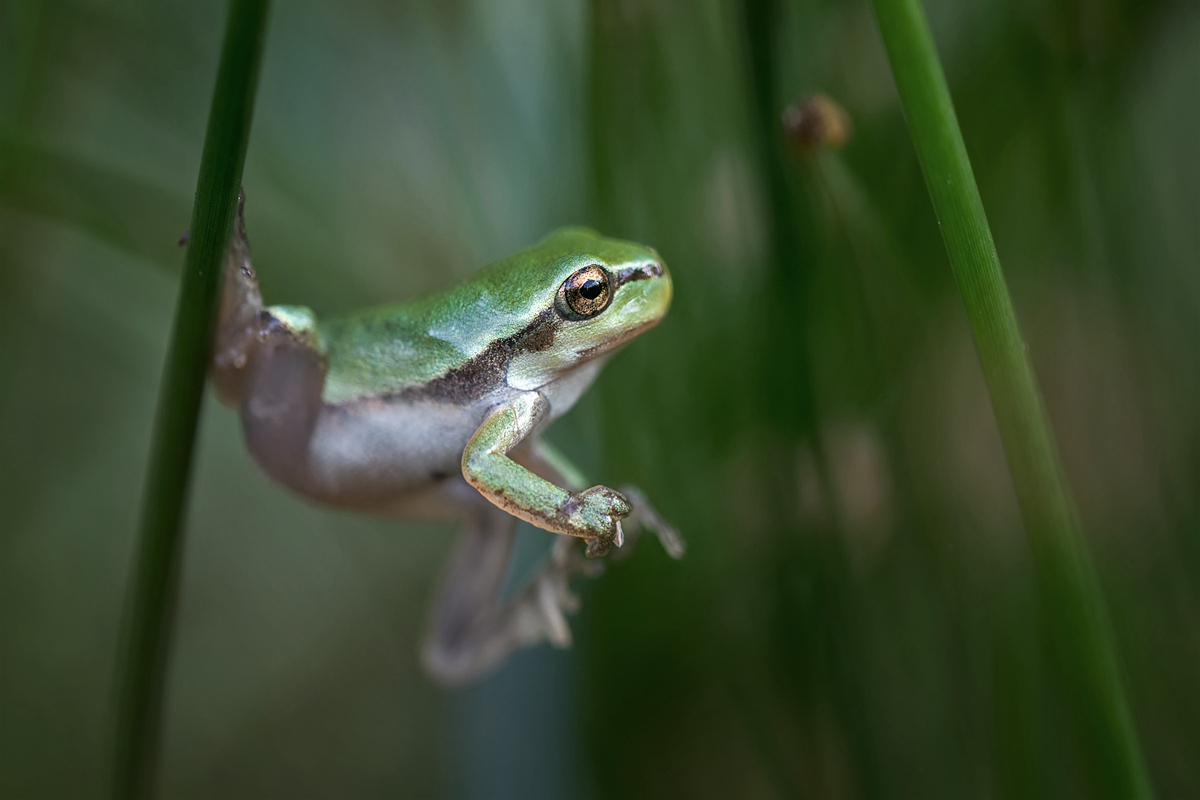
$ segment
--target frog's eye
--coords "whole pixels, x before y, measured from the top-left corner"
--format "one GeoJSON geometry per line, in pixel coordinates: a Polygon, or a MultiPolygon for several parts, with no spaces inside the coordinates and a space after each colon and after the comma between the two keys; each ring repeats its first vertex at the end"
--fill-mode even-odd
{"type": "Polygon", "coordinates": [[[578,319],[589,318],[603,311],[608,305],[612,296],[610,280],[606,271],[600,265],[591,265],[574,272],[563,284],[559,291],[560,307],[565,303],[565,310],[570,312],[567,316],[578,319]]]}

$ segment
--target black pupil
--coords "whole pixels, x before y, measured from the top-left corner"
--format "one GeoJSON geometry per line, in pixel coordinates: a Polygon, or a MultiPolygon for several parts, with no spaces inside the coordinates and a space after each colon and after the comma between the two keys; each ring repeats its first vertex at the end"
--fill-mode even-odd
{"type": "Polygon", "coordinates": [[[593,300],[600,296],[603,290],[602,284],[594,279],[587,279],[579,288],[579,294],[586,299],[593,300]]]}

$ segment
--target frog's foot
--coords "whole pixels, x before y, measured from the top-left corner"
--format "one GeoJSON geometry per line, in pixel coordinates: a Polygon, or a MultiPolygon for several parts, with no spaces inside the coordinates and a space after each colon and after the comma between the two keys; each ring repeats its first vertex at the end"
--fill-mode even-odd
{"type": "Polygon", "coordinates": [[[644,531],[649,530],[657,536],[663,548],[672,559],[681,559],[686,553],[686,543],[676,528],[669,524],[652,505],[641,490],[634,486],[621,487],[621,492],[633,506],[632,513],[623,521],[624,543],[618,542],[617,558],[627,557],[633,550],[644,531]]]}
{"type": "Polygon", "coordinates": [[[603,571],[603,564],[585,559],[577,537],[558,536],[548,559],[514,598],[504,599],[499,592],[507,570],[514,536],[515,518],[484,500],[464,482],[451,480],[446,483],[445,493],[472,510],[466,530],[462,534],[438,592],[421,654],[424,666],[431,676],[444,685],[461,685],[483,676],[517,649],[545,642],[564,648],[572,641],[566,616],[579,610],[579,599],[570,589],[570,581],[579,575],[594,576],[603,571]]]}
{"type": "Polygon", "coordinates": [[[531,580],[514,604],[514,616],[521,631],[520,636],[524,644],[535,644],[546,640],[556,647],[565,648],[570,646],[572,638],[566,615],[577,613],[580,607],[579,597],[571,591],[570,582],[576,576],[596,577],[603,572],[604,563],[587,560],[582,553],[577,541],[571,537],[560,536],[555,543],[549,560],[531,580]]]}
{"type": "Polygon", "coordinates": [[[627,499],[617,491],[605,486],[595,486],[576,494],[572,494],[561,509],[565,530],[557,531],[587,539],[586,557],[593,558],[606,555],[613,546],[620,547],[624,542],[623,519],[632,513],[633,508],[627,499]]]}

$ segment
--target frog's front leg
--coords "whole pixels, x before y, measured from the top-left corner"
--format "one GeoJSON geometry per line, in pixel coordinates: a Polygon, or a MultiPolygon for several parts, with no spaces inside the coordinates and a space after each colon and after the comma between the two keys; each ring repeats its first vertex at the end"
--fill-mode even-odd
{"type": "Polygon", "coordinates": [[[621,519],[629,516],[633,508],[621,494],[608,487],[597,486],[578,492],[569,491],[538,476],[509,457],[509,453],[536,430],[549,414],[549,404],[539,392],[523,392],[492,411],[467,444],[462,459],[463,477],[487,499],[510,514],[551,532],[583,538],[588,541],[587,556],[592,557],[605,555],[614,544],[619,547],[623,541],[621,519]]]}
{"type": "MultiPolygon", "coordinates": [[[[556,540],[549,557],[514,598],[503,602],[499,594],[507,570],[515,532],[515,515],[530,520],[529,510],[519,513],[512,499],[516,495],[525,508],[555,509],[570,496],[586,495],[584,475],[552,447],[536,438],[525,438],[518,448],[512,443],[535,428],[542,413],[537,395],[494,412],[472,443],[508,462],[482,469],[492,482],[494,495],[483,494],[461,479],[447,480],[431,491],[427,500],[465,517],[466,531],[461,535],[438,590],[421,658],[429,674],[450,686],[473,680],[497,665],[514,650],[546,641],[563,648],[571,643],[571,635],[565,615],[578,610],[579,600],[569,587],[576,576],[597,576],[604,564],[585,559],[575,539],[565,535],[556,540]]],[[[628,551],[639,528],[653,529],[673,557],[681,557],[684,548],[678,533],[659,516],[638,489],[626,489],[635,500],[633,512],[625,519],[631,534],[619,552],[628,551]]]]}
{"type": "MultiPolygon", "coordinates": [[[[625,541],[616,552],[619,559],[627,556],[634,548],[642,532],[647,530],[654,533],[669,556],[680,560],[686,553],[686,543],[676,528],[667,522],[638,487],[627,485],[621,487],[620,492],[632,504],[633,512],[621,522],[625,541]]],[[[514,453],[515,460],[546,480],[577,490],[582,489],[588,482],[582,471],[557,449],[544,440],[538,438],[514,453]]]]}

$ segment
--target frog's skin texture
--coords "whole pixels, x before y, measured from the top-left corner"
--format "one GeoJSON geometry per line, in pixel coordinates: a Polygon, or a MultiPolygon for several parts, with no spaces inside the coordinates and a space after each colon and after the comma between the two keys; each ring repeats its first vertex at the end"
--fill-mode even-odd
{"type": "Polygon", "coordinates": [[[587,556],[603,556],[614,546],[627,550],[639,529],[653,530],[673,557],[683,556],[683,541],[635,488],[588,487],[578,471],[537,437],[575,403],[615,350],[660,321],[670,305],[671,277],[654,250],[578,228],[560,229],[532,248],[485,268],[461,286],[413,303],[385,306],[321,323],[307,307],[263,307],[239,207],[225,273],[210,374],[220,400],[239,409],[248,448],[259,466],[271,477],[304,497],[343,508],[413,517],[460,520],[465,528],[439,589],[422,655],[429,674],[445,684],[464,683],[487,672],[516,648],[546,641],[566,647],[571,635],[563,614],[578,608],[568,582],[576,574],[595,574],[601,564],[584,560],[577,539],[585,539],[587,556]],[[513,599],[502,602],[499,593],[511,552],[517,518],[561,535],[548,562],[513,599]]]}

